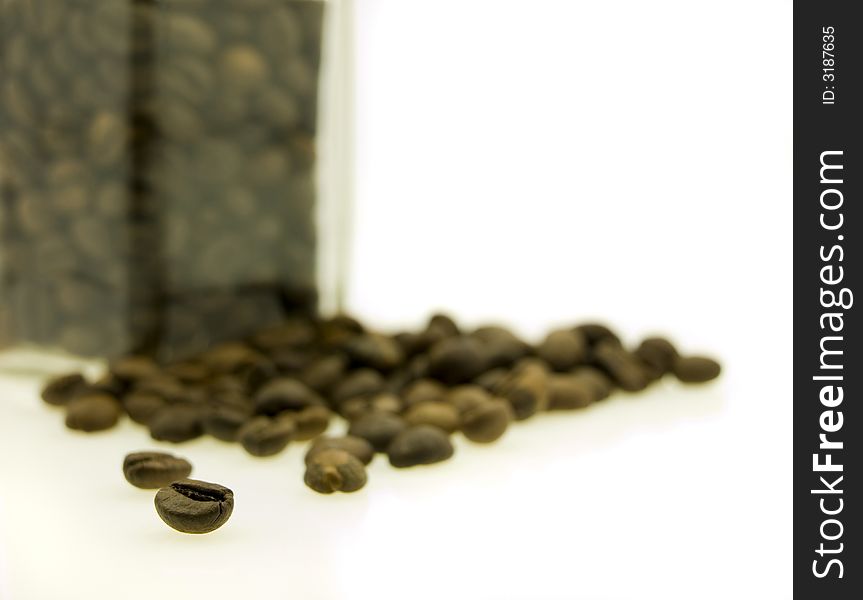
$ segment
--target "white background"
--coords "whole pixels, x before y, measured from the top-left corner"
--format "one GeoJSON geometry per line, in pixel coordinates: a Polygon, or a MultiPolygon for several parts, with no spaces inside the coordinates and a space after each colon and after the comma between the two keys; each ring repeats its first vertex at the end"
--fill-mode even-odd
{"type": "Polygon", "coordinates": [[[629,342],[654,331],[669,333],[683,349],[719,355],[725,372],[715,385],[688,388],[666,381],[645,395],[618,396],[580,413],[542,416],[515,427],[500,443],[486,449],[458,440],[454,461],[401,473],[377,458],[365,491],[340,497],[319,497],[302,486],[302,447],[266,461],[246,457],[239,448],[203,439],[175,449],[195,463],[195,476],[229,485],[237,494],[236,512],[224,528],[208,536],[180,536],[162,525],[152,508],[152,494],[130,488],[119,472],[126,451],[159,446],[129,422],[113,432],[89,437],[65,431],[60,415],[39,404],[36,381],[5,377],[0,400],[0,596],[3,600],[179,597],[441,599],[791,598],[791,2],[787,0],[651,1],[359,0],[357,12],[357,190],[348,309],[384,328],[418,326],[433,309],[447,309],[468,326],[499,320],[532,339],[549,327],[595,316],[618,326],[629,342]]]}

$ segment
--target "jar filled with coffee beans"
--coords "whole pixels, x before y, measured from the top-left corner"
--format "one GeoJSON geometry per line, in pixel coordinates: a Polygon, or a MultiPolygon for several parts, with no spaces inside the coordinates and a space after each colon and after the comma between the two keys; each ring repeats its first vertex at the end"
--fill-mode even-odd
{"type": "MultiPolygon", "coordinates": [[[[31,344],[81,356],[110,357],[136,352],[168,361],[282,321],[290,314],[312,315],[338,285],[321,284],[321,255],[339,235],[336,224],[321,222],[320,214],[338,214],[343,197],[324,198],[319,191],[336,189],[322,178],[323,147],[338,145],[327,125],[344,121],[323,113],[340,102],[325,102],[324,95],[346,93],[321,81],[344,68],[329,65],[340,60],[330,30],[338,2],[281,0],[0,0],[0,348],[31,344]]],[[[326,166],[327,177],[339,178],[339,165],[326,166]]]]}

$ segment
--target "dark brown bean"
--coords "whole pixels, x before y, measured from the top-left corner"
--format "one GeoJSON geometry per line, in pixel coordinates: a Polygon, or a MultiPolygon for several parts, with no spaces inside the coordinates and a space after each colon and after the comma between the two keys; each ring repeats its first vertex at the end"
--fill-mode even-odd
{"type": "Polygon", "coordinates": [[[499,398],[494,398],[490,400],[477,405],[462,414],[460,428],[467,439],[477,443],[491,443],[501,438],[515,417],[511,405],[506,400],[499,398]]]}
{"type": "Polygon", "coordinates": [[[401,417],[389,413],[379,412],[366,414],[352,422],[348,431],[349,435],[365,439],[379,452],[384,452],[395,436],[405,429],[407,425],[401,417]]]}
{"type": "Polygon", "coordinates": [[[258,414],[273,416],[285,411],[298,411],[313,406],[325,406],[324,400],[312,390],[296,379],[283,377],[271,381],[262,387],[255,396],[255,409],[258,414]]]}
{"type": "Polygon", "coordinates": [[[221,405],[213,408],[207,411],[201,422],[204,433],[223,441],[232,442],[237,441],[241,427],[251,418],[249,410],[235,405],[221,405]]]}
{"type": "Polygon", "coordinates": [[[681,382],[688,383],[701,383],[709,381],[718,377],[721,371],[721,365],[716,361],[708,357],[700,356],[687,356],[677,358],[672,369],[675,375],[681,382]]]}
{"type": "Polygon", "coordinates": [[[605,340],[598,343],[594,350],[594,360],[597,366],[607,373],[618,386],[627,391],[641,391],[647,386],[648,380],[645,370],[638,359],[613,340],[605,340]]]}
{"type": "Polygon", "coordinates": [[[321,437],[316,439],[310,446],[305,458],[306,465],[314,458],[315,454],[328,449],[337,449],[345,451],[353,455],[366,465],[370,464],[373,459],[375,454],[375,450],[371,444],[365,439],[354,436],[349,435],[338,437],[321,437]]]}
{"type": "Polygon", "coordinates": [[[429,425],[416,425],[406,429],[393,438],[387,449],[387,454],[391,465],[397,468],[404,468],[421,465],[428,465],[444,461],[452,457],[454,453],[454,449],[447,433],[439,428],[429,425]]]}
{"type": "Polygon", "coordinates": [[[549,403],[547,384],[548,374],[542,365],[534,362],[528,362],[517,368],[507,379],[502,382],[494,392],[498,395],[506,399],[512,406],[516,420],[524,420],[539,412],[547,409],[549,403]]]}
{"type": "Polygon", "coordinates": [[[325,432],[329,426],[332,414],[329,409],[323,406],[311,406],[291,414],[295,424],[296,429],[293,439],[299,441],[304,441],[313,439],[325,432]]]}
{"type": "Polygon", "coordinates": [[[187,460],[163,452],[137,452],[126,455],[123,464],[123,473],[127,481],[134,486],[143,489],[156,489],[167,486],[172,482],[188,478],[192,470],[192,465],[187,460]]]}
{"type": "Polygon", "coordinates": [[[334,448],[328,448],[315,453],[308,462],[304,480],[307,486],[316,491],[323,494],[330,494],[338,491],[348,493],[357,491],[365,486],[367,477],[364,465],[358,458],[346,451],[334,448]]]}
{"type": "Polygon", "coordinates": [[[542,343],[537,347],[537,355],[545,361],[554,371],[567,371],[584,362],[588,356],[587,338],[580,331],[566,330],[558,330],[549,333],[542,343]]]}
{"type": "Polygon", "coordinates": [[[445,402],[423,402],[411,406],[403,415],[404,420],[410,425],[420,425],[424,424],[433,425],[451,434],[458,429],[460,420],[460,414],[458,409],[454,406],[445,402]]]}
{"type": "Polygon", "coordinates": [[[567,410],[584,408],[590,405],[595,399],[594,386],[585,378],[569,374],[551,374],[548,381],[549,410],[567,410]]]}
{"type": "Polygon", "coordinates": [[[246,451],[253,456],[260,457],[272,456],[279,453],[285,449],[295,434],[296,428],[292,418],[282,416],[274,418],[259,416],[245,423],[238,432],[238,440],[246,451]]]}
{"type": "Polygon", "coordinates": [[[85,378],[79,373],[72,373],[55,377],[48,381],[42,390],[41,397],[46,403],[57,406],[65,405],[71,400],[87,391],[89,387],[85,378]]]}
{"type": "Polygon", "coordinates": [[[65,423],[68,428],[88,432],[95,432],[110,429],[116,425],[122,413],[120,404],[116,399],[105,394],[93,393],[80,396],[70,401],[66,406],[66,416],[65,423]]]}
{"type": "Polygon", "coordinates": [[[486,370],[487,364],[487,357],[481,342],[471,337],[462,336],[444,339],[433,346],[429,353],[429,375],[449,385],[467,382],[486,370]]]}
{"type": "Polygon", "coordinates": [[[147,425],[152,417],[167,404],[166,400],[158,395],[148,392],[133,391],[122,398],[122,403],[124,408],[131,419],[135,422],[139,424],[147,425]]]}
{"type": "Polygon", "coordinates": [[[186,479],[169,484],[157,492],[154,501],[157,512],[162,520],[173,529],[185,533],[199,534],[212,532],[222,526],[231,516],[234,506],[234,493],[229,489],[219,485],[201,481],[186,479]]]}
{"type": "Polygon", "coordinates": [[[201,406],[182,403],[166,406],[158,411],[149,420],[148,425],[152,439],[176,443],[180,443],[194,439],[201,436],[203,432],[202,421],[205,413],[201,406]]]}

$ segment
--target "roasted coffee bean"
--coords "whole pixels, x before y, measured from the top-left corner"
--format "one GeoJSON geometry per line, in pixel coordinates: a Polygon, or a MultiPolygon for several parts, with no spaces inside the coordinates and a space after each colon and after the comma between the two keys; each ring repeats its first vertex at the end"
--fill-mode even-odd
{"type": "Polygon", "coordinates": [[[350,453],[366,465],[370,464],[374,457],[375,451],[371,444],[367,440],[354,436],[349,435],[340,437],[318,437],[311,445],[305,456],[305,461],[307,466],[317,453],[330,449],[338,449],[350,453]]]}
{"type": "Polygon", "coordinates": [[[454,455],[454,449],[447,433],[441,429],[430,425],[417,425],[405,429],[394,438],[388,446],[386,451],[391,465],[398,468],[403,468],[421,465],[427,465],[445,461],[454,455]]]}
{"type": "Polygon", "coordinates": [[[156,489],[167,486],[176,481],[186,479],[191,474],[192,466],[187,460],[163,452],[137,452],[126,455],[123,464],[123,472],[126,479],[133,486],[144,489],[156,489]]]}
{"type": "Polygon", "coordinates": [[[366,333],[349,340],[345,345],[345,350],[348,356],[355,365],[362,367],[369,367],[382,372],[388,372],[399,366],[404,360],[404,354],[396,341],[391,338],[378,334],[366,333]]]}
{"type": "Polygon", "coordinates": [[[156,440],[176,443],[180,443],[200,437],[203,433],[202,421],[205,414],[203,407],[189,404],[181,403],[166,406],[155,413],[149,420],[148,425],[151,437],[156,440]]]}
{"type": "Polygon", "coordinates": [[[637,349],[633,353],[645,366],[652,379],[656,379],[669,372],[672,368],[678,356],[678,352],[672,343],[667,339],[660,337],[651,337],[643,340],[637,349]]]}
{"type": "Polygon", "coordinates": [[[399,416],[383,412],[376,412],[367,414],[352,422],[348,431],[349,435],[365,439],[379,452],[385,452],[392,439],[407,427],[405,421],[399,416]]]}
{"type": "Polygon", "coordinates": [[[238,438],[244,449],[250,454],[257,457],[265,457],[277,454],[286,448],[296,432],[296,427],[292,418],[282,416],[274,418],[259,416],[245,423],[238,432],[238,438]]]}
{"type": "Polygon", "coordinates": [[[285,411],[298,411],[311,406],[325,406],[323,399],[297,379],[282,377],[271,381],[262,387],[255,396],[255,411],[259,414],[273,416],[285,411]]]}
{"type": "Polygon", "coordinates": [[[594,350],[594,360],[597,366],[607,373],[618,386],[627,391],[641,391],[647,386],[648,380],[644,368],[640,363],[638,359],[613,340],[605,340],[598,343],[594,350]]]}
{"type": "Polygon", "coordinates": [[[387,393],[383,393],[370,397],[358,397],[350,399],[342,403],[339,408],[342,415],[351,422],[369,412],[386,412],[396,414],[401,413],[404,406],[401,400],[393,394],[387,393]]]}
{"type": "Polygon", "coordinates": [[[86,380],[80,373],[72,373],[52,378],[44,387],[41,393],[41,397],[46,403],[57,406],[65,405],[71,400],[90,389],[86,380]]]}
{"type": "Polygon", "coordinates": [[[364,368],[355,370],[345,377],[335,388],[332,394],[332,398],[337,405],[352,398],[361,397],[366,397],[383,392],[387,384],[381,374],[376,371],[364,368]]]}
{"type": "Polygon", "coordinates": [[[279,349],[288,348],[305,347],[314,342],[316,333],[314,326],[311,322],[303,319],[291,319],[279,325],[262,330],[256,333],[251,339],[252,344],[264,352],[271,352],[279,349]]]}
{"type": "Polygon", "coordinates": [[[600,341],[610,340],[620,345],[621,340],[610,328],[603,324],[599,323],[583,323],[573,328],[573,330],[582,334],[585,338],[587,342],[591,347],[596,346],[600,341]]]}
{"type": "Polygon", "coordinates": [[[65,423],[68,428],[88,432],[94,432],[109,429],[116,425],[122,413],[120,403],[114,398],[105,394],[97,393],[88,393],[70,400],[66,406],[66,416],[65,423]]]}
{"type": "Polygon", "coordinates": [[[90,385],[92,391],[104,393],[113,397],[118,398],[125,394],[129,389],[129,385],[125,382],[116,377],[110,373],[106,373],[90,385]]]}
{"type": "Polygon", "coordinates": [[[222,526],[231,516],[234,506],[234,494],[230,489],[216,484],[188,479],[174,482],[158,491],[154,500],[157,513],[166,524],[179,532],[200,534],[212,532],[222,526]]]}
{"type": "Polygon", "coordinates": [[[321,406],[311,406],[294,413],[291,416],[295,424],[296,429],[293,439],[300,441],[311,440],[324,433],[328,428],[332,414],[328,408],[321,406]]]}
{"type": "Polygon", "coordinates": [[[568,374],[551,374],[548,379],[548,386],[549,410],[568,410],[588,407],[595,399],[594,389],[590,382],[579,376],[568,374]]]}
{"type": "Polygon", "coordinates": [[[487,368],[492,369],[499,367],[509,367],[529,353],[529,346],[507,329],[499,326],[485,326],[474,331],[471,336],[483,343],[486,356],[487,368]]]}
{"type": "Polygon", "coordinates": [[[479,443],[490,443],[499,439],[506,431],[510,423],[515,417],[512,407],[506,400],[499,398],[494,398],[481,403],[465,411],[461,416],[460,428],[467,439],[479,443]]]}
{"type": "Polygon", "coordinates": [[[446,337],[452,337],[460,335],[461,331],[456,322],[450,316],[440,313],[438,313],[431,316],[426,329],[441,331],[439,332],[446,337]]]}
{"type": "Polygon", "coordinates": [[[167,405],[166,400],[158,395],[148,392],[133,391],[122,398],[122,403],[125,411],[134,422],[145,425],[148,424],[150,419],[160,410],[167,405]]]}
{"type": "Polygon", "coordinates": [[[487,390],[477,385],[462,385],[450,389],[446,396],[446,401],[454,407],[461,414],[491,400],[492,396],[487,390]]]}
{"type": "Polygon", "coordinates": [[[572,372],[572,375],[584,381],[590,388],[595,401],[606,399],[613,391],[615,386],[611,379],[602,371],[594,367],[585,365],[577,368],[572,372]]]}
{"type": "Polygon", "coordinates": [[[338,491],[347,493],[356,491],[364,487],[367,481],[367,477],[364,465],[358,458],[346,451],[333,448],[328,448],[315,453],[308,462],[304,480],[307,486],[316,491],[323,494],[330,494],[338,491]]]}
{"type": "Polygon", "coordinates": [[[420,425],[424,424],[433,425],[449,433],[456,431],[459,427],[460,415],[459,410],[454,406],[445,402],[424,402],[413,405],[407,410],[403,416],[404,420],[410,425],[420,425]]]}
{"type": "Polygon", "coordinates": [[[567,371],[586,360],[588,355],[587,339],[581,332],[569,330],[559,330],[549,333],[542,343],[536,349],[537,355],[545,361],[554,371],[567,371]]]}
{"type": "Polygon", "coordinates": [[[237,405],[220,405],[209,410],[202,419],[201,423],[204,433],[223,441],[232,442],[237,441],[240,429],[251,417],[250,411],[237,405]]]}
{"type": "Polygon", "coordinates": [[[248,345],[241,343],[224,343],[213,348],[201,355],[200,360],[212,373],[229,374],[239,374],[258,363],[263,358],[260,354],[248,345]]]}
{"type": "Polygon", "coordinates": [[[690,383],[701,383],[709,381],[718,377],[721,371],[721,365],[716,361],[708,357],[700,356],[685,356],[676,359],[673,366],[673,371],[675,375],[681,382],[690,383]]]}
{"type": "Polygon", "coordinates": [[[153,376],[135,381],[132,388],[132,392],[139,393],[146,393],[158,396],[162,398],[167,402],[172,403],[183,402],[186,398],[186,387],[174,378],[163,374],[158,373],[153,376]]]}
{"type": "Polygon", "coordinates": [[[335,354],[323,357],[312,362],[299,374],[298,379],[304,383],[309,387],[319,393],[326,394],[330,392],[343,378],[347,370],[348,365],[348,361],[347,357],[341,354],[335,354]]]}
{"type": "Polygon", "coordinates": [[[278,368],[271,360],[262,358],[262,359],[253,364],[241,371],[239,375],[245,390],[251,394],[255,394],[265,385],[271,381],[279,377],[280,373],[278,368]]]}
{"type": "Polygon", "coordinates": [[[159,366],[149,357],[135,356],[128,356],[113,361],[109,366],[109,372],[122,381],[127,382],[134,382],[144,379],[157,376],[160,374],[159,366]]]}
{"type": "Polygon", "coordinates": [[[408,385],[403,392],[404,404],[408,407],[424,402],[433,402],[443,400],[447,392],[447,388],[439,382],[429,379],[419,379],[408,385]]]}
{"type": "Polygon", "coordinates": [[[163,370],[170,377],[184,384],[203,384],[209,379],[210,375],[209,371],[204,365],[194,362],[180,362],[165,366],[163,370]]]}
{"type": "Polygon", "coordinates": [[[524,420],[543,410],[547,409],[549,403],[547,384],[548,374],[542,365],[534,362],[524,363],[513,372],[508,378],[501,382],[495,392],[499,396],[505,398],[512,406],[516,420],[524,420]]]}
{"type": "Polygon", "coordinates": [[[496,389],[499,384],[508,376],[509,372],[507,369],[501,368],[496,368],[485,372],[477,377],[474,381],[475,384],[483,388],[487,391],[491,392],[496,389]]]}
{"type": "Polygon", "coordinates": [[[444,339],[433,346],[429,354],[429,375],[449,385],[462,383],[470,380],[486,370],[487,360],[482,343],[471,337],[462,336],[444,339]]]}

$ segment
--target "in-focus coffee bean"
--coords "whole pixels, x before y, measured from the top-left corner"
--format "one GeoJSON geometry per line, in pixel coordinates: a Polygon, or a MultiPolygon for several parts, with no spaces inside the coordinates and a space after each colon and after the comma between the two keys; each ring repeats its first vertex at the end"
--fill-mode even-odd
{"type": "Polygon", "coordinates": [[[234,496],[233,491],[221,485],[189,479],[174,482],[158,491],[155,496],[154,502],[157,513],[164,522],[175,530],[185,533],[201,534],[211,532],[221,527],[230,517],[234,508],[234,496]]]}
{"type": "Polygon", "coordinates": [[[169,485],[173,482],[188,478],[192,470],[192,465],[185,459],[161,452],[138,452],[129,454],[124,458],[123,469],[124,476],[129,483],[136,487],[144,489],[158,489],[169,485]]]}
{"type": "Polygon", "coordinates": [[[387,454],[391,465],[398,468],[404,468],[421,465],[428,465],[444,461],[452,457],[454,453],[454,448],[447,433],[441,429],[430,425],[416,425],[406,429],[393,438],[387,449],[387,454]]]}

